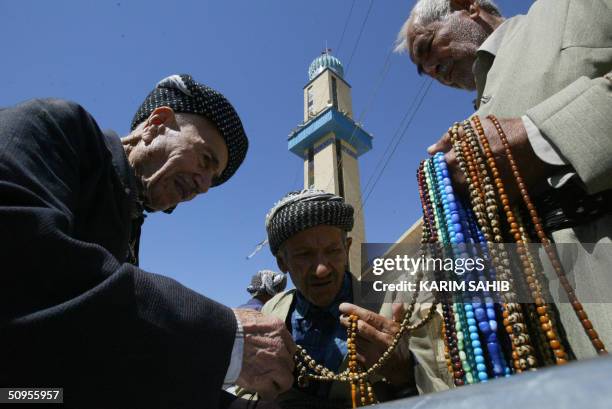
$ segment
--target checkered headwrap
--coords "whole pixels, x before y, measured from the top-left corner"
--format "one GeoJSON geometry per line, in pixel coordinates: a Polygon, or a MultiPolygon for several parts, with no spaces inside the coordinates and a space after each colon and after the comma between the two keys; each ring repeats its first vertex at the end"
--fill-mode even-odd
{"type": "Polygon", "coordinates": [[[350,204],[345,203],[344,198],[319,190],[307,189],[300,192],[291,192],[274,205],[266,217],[266,228],[268,235],[268,243],[274,256],[283,242],[299,232],[318,225],[329,225],[337,227],[347,232],[352,230],[354,222],[353,216],[354,210],[350,204]]]}
{"type": "Polygon", "coordinates": [[[181,74],[170,76],[161,80],[145,99],[133,118],[131,125],[131,130],[135,129],[140,123],[147,119],[156,108],[163,106],[171,107],[175,112],[198,114],[203,116],[214,123],[224,139],[228,149],[228,164],[219,177],[213,180],[213,187],[222,184],[232,176],[244,160],[248,147],[248,141],[238,114],[230,103],[222,94],[207,86],[194,81],[190,75],[181,74]]]}
{"type": "Polygon", "coordinates": [[[251,284],[247,287],[247,291],[254,296],[267,293],[271,296],[273,296],[285,289],[287,282],[287,278],[285,274],[268,270],[260,270],[252,277],[251,284]]]}

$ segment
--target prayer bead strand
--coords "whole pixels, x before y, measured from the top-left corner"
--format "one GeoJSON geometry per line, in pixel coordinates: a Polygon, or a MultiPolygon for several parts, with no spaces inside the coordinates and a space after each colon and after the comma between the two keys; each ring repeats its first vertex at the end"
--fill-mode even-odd
{"type": "MultiPolygon", "coordinates": [[[[490,182],[490,178],[487,171],[485,158],[484,158],[477,138],[469,120],[465,120],[462,124],[464,132],[464,137],[460,142],[461,148],[465,162],[464,170],[468,184],[471,198],[475,204],[474,211],[477,212],[477,219],[481,225],[482,232],[478,231],[478,234],[483,236],[482,243],[485,249],[493,239],[501,240],[501,233],[499,221],[496,217],[498,213],[494,189],[490,182]],[[465,171],[465,167],[469,172],[469,176],[465,171]],[[484,213],[486,209],[489,213],[484,213]]],[[[496,275],[494,267],[490,271],[490,279],[494,280],[496,275]]],[[[502,355],[496,364],[505,366],[504,360],[502,355]]],[[[491,349],[497,350],[496,343],[492,343],[491,349]]],[[[457,136],[457,131],[455,128],[454,133],[455,139],[459,139],[457,136]]],[[[504,250],[503,258],[507,259],[507,255],[504,250]]],[[[511,278],[510,271],[505,274],[511,278]]],[[[496,333],[491,339],[497,339],[496,333]]],[[[518,321],[524,321],[520,317],[518,321]]],[[[504,373],[509,372],[505,368],[504,373]]],[[[492,313],[488,310],[488,314],[492,313]]]]}
{"type": "MultiPolygon", "coordinates": [[[[555,355],[555,362],[558,364],[563,364],[567,362],[567,356],[558,338],[557,333],[554,329],[550,320],[541,290],[541,285],[536,275],[533,262],[530,258],[529,251],[525,246],[524,235],[522,235],[517,222],[517,217],[512,209],[508,204],[505,210],[508,224],[510,228],[510,234],[517,245],[517,252],[521,261],[527,285],[536,304],[536,310],[541,327],[549,341],[549,344],[555,355]]],[[[488,155],[490,147],[478,116],[474,116],[473,119],[479,134],[487,142],[483,142],[483,146],[488,157],[492,158],[492,154],[488,155]]],[[[499,195],[502,201],[508,201],[503,182],[500,178],[497,184],[500,190],[499,195]]],[[[543,357],[547,353],[543,350],[543,357]]]]}
{"type": "MultiPolygon", "coordinates": [[[[510,265],[508,256],[503,246],[503,238],[500,230],[501,224],[499,219],[497,202],[494,198],[496,190],[497,196],[509,221],[512,221],[512,214],[507,195],[489,145],[478,117],[472,117],[482,150],[492,177],[484,178],[484,184],[490,185],[492,180],[495,184],[495,189],[487,188],[486,206],[487,216],[491,222],[494,243],[499,245],[492,244],[489,249],[497,251],[492,257],[499,256],[501,260],[500,268],[496,268],[502,280],[508,280],[514,288],[514,281],[508,266],[510,265]]],[[[504,328],[510,337],[513,350],[512,355],[514,362],[514,369],[518,372],[528,369],[537,368],[537,361],[534,355],[535,351],[528,333],[521,307],[516,301],[516,293],[504,294],[507,302],[502,311],[504,328]]]]}
{"type": "MultiPolygon", "coordinates": [[[[512,154],[511,148],[506,136],[499,122],[495,116],[489,114],[488,118],[493,122],[502,143],[516,183],[523,201],[528,210],[535,228],[537,236],[543,244],[544,248],[559,279],[566,292],[576,314],[595,350],[599,354],[607,354],[606,348],[584,310],[568,280],[564,270],[553,247],[545,232],[538,215],[537,211],[530,198],[517,165],[512,154]]],[[[536,304],[539,307],[543,306],[543,300],[540,306],[536,299],[536,304]]]]}
{"type": "MultiPolygon", "coordinates": [[[[478,223],[483,227],[483,232],[490,241],[490,233],[493,233],[493,241],[489,248],[492,254],[493,260],[501,260],[494,267],[499,274],[500,279],[508,281],[512,287],[514,281],[508,266],[510,265],[508,257],[502,244],[498,247],[493,243],[504,243],[501,235],[497,203],[494,198],[494,194],[487,185],[490,179],[484,178],[483,190],[486,191],[484,206],[477,186],[473,182],[463,155],[460,141],[458,135],[459,124],[456,123],[450,130],[451,140],[460,168],[467,180],[478,223]]],[[[509,292],[503,294],[506,303],[503,305],[504,327],[510,338],[513,350],[512,355],[514,362],[514,369],[518,372],[536,367],[537,361],[533,355],[534,351],[524,325],[524,318],[520,306],[516,301],[516,294],[509,292]]],[[[494,176],[496,172],[495,166],[489,166],[494,176]]],[[[473,145],[475,149],[478,147],[473,145]]]]}
{"type": "MultiPolygon", "coordinates": [[[[457,355],[460,361],[455,364],[455,368],[463,374],[464,378],[460,383],[466,383],[470,384],[474,383],[474,377],[472,371],[472,366],[468,358],[467,349],[465,346],[465,324],[462,324],[462,320],[460,314],[461,305],[455,300],[450,307],[450,311],[457,341],[457,355]]],[[[433,208],[434,212],[434,219],[437,230],[440,234],[440,243],[445,244],[450,243],[449,233],[444,224],[443,208],[442,200],[439,196],[432,173],[432,163],[433,159],[428,159],[424,168],[425,178],[429,193],[432,197],[432,202],[436,204],[433,208]]],[[[441,172],[443,177],[449,178],[448,169],[441,172]]]]}
{"type": "MultiPolygon", "coordinates": [[[[509,375],[511,370],[506,366],[501,347],[497,338],[497,325],[495,307],[489,295],[486,291],[482,294],[485,299],[484,308],[482,302],[475,300],[472,304],[479,328],[485,338],[491,362],[491,369],[495,377],[509,375]]],[[[458,134],[458,126],[456,123],[449,131],[454,147],[457,152],[457,157],[469,187],[470,196],[475,209],[481,217],[481,223],[484,224],[486,220],[483,212],[483,205],[484,195],[477,171],[477,163],[478,152],[468,148],[468,143],[472,143],[474,149],[473,142],[465,139],[459,141],[458,134]]],[[[478,228],[475,215],[470,212],[467,218],[470,222],[470,232],[473,243],[478,243],[481,252],[485,259],[489,260],[486,238],[478,228]]],[[[495,271],[493,267],[489,271],[489,279],[495,280],[495,271]]],[[[470,124],[464,122],[463,126],[466,133],[471,134],[471,129],[466,125],[470,124]]],[[[487,279],[484,274],[478,277],[481,282],[487,279]]],[[[488,225],[484,229],[488,234],[488,225]]],[[[477,255],[475,246],[473,255],[477,255]]]]}
{"type": "MultiPolygon", "coordinates": [[[[442,334],[444,339],[448,370],[453,377],[453,383],[457,386],[461,386],[465,384],[464,374],[457,344],[457,333],[455,327],[455,322],[448,294],[444,293],[441,300],[443,320],[442,325],[442,334]]],[[[427,161],[421,161],[417,174],[418,188],[423,210],[423,237],[421,243],[424,245],[433,244],[432,248],[436,254],[434,256],[439,257],[439,247],[434,244],[438,242],[438,236],[433,213],[432,201],[425,177],[424,170],[427,161]]]]}
{"type": "MultiPolygon", "coordinates": [[[[448,233],[450,247],[455,258],[468,259],[469,255],[465,250],[466,231],[463,222],[466,218],[461,215],[461,204],[456,198],[449,176],[444,177],[442,170],[448,174],[448,169],[442,153],[437,153],[432,159],[433,169],[432,179],[437,188],[442,205],[446,229],[448,233]]],[[[473,315],[473,309],[468,296],[464,292],[456,304],[463,331],[463,339],[464,347],[471,377],[467,375],[467,369],[465,368],[468,383],[476,383],[480,381],[486,381],[488,377],[481,349],[478,348],[479,342],[478,330],[473,315]]]]}

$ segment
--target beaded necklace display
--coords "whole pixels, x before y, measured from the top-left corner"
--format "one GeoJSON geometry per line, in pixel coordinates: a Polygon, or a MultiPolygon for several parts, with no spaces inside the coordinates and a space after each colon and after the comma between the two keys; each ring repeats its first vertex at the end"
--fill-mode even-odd
{"type": "MultiPolygon", "coordinates": [[[[568,280],[563,268],[553,247],[544,230],[536,209],[531,200],[524,183],[517,165],[512,154],[511,147],[499,122],[495,116],[489,115],[488,117],[494,124],[504,148],[507,159],[511,166],[512,172],[520,192],[522,200],[528,210],[538,238],[541,242],[562,285],[569,299],[574,310],[593,346],[595,350],[598,354],[607,354],[606,348],[584,310],[568,280]]],[[[540,307],[544,307],[543,299],[539,305],[536,298],[536,304],[540,307]]]]}
{"type": "MultiPolygon", "coordinates": [[[[460,168],[466,178],[471,201],[477,221],[481,228],[486,243],[489,244],[494,270],[499,273],[500,279],[510,282],[514,288],[514,280],[509,269],[510,261],[507,253],[503,245],[497,245],[493,243],[504,243],[501,233],[501,224],[498,214],[498,207],[491,181],[479,149],[479,145],[468,121],[464,121],[463,125],[467,139],[459,140],[458,134],[459,124],[454,124],[450,131],[451,139],[460,168]],[[500,260],[496,264],[495,260],[500,260]]],[[[517,296],[513,291],[505,295],[505,303],[502,307],[504,319],[503,324],[510,338],[515,372],[519,372],[536,367],[537,363],[530,337],[526,330],[525,321],[521,306],[516,302],[517,296]]],[[[492,168],[494,180],[499,180],[496,168],[492,168]]]]}
{"type": "Polygon", "coordinates": [[[447,366],[456,386],[486,381],[491,377],[500,377],[550,364],[564,364],[570,359],[559,321],[554,318],[553,307],[544,301],[550,298],[546,288],[544,274],[537,255],[533,254],[527,244],[534,241],[541,242],[578,318],[597,353],[605,354],[606,350],[565,275],[555,251],[545,234],[534,206],[531,201],[506,137],[498,120],[492,116],[488,117],[495,126],[522,200],[537,236],[530,237],[529,228],[521,218],[519,212],[512,208],[480,119],[476,116],[470,121],[455,124],[449,130],[451,145],[468,188],[470,206],[466,207],[455,195],[443,153],[438,153],[420,164],[417,175],[423,212],[423,228],[428,231],[429,243],[439,243],[451,248],[450,255],[456,258],[464,258],[480,254],[487,262],[487,267],[479,273],[466,273],[463,279],[480,281],[500,279],[526,289],[534,304],[519,304],[516,291],[503,292],[501,300],[494,300],[491,294],[485,291],[467,294],[439,297],[443,315],[442,332],[445,339],[445,355],[447,366]],[[512,260],[503,244],[507,233],[516,246],[517,261],[512,260]],[[518,265],[520,274],[510,272],[511,262],[518,265]],[[471,254],[466,253],[466,246],[473,249],[471,254]]]}
{"type": "MultiPolygon", "coordinates": [[[[510,371],[505,362],[497,336],[497,325],[495,307],[493,302],[488,293],[484,292],[471,297],[467,296],[453,305],[457,319],[456,329],[459,336],[459,353],[463,363],[462,367],[466,372],[466,383],[472,383],[488,380],[487,363],[478,330],[484,335],[483,339],[490,360],[491,372],[494,377],[509,375],[510,371]]],[[[433,162],[437,168],[436,175],[441,178],[444,191],[439,187],[438,191],[442,199],[442,207],[450,211],[446,216],[448,235],[455,249],[464,243],[484,245],[484,238],[475,225],[474,217],[470,209],[464,210],[460,202],[456,201],[442,153],[434,155],[433,162]]],[[[472,272],[465,275],[466,282],[477,278],[481,281],[485,279],[484,274],[476,277],[472,272]]],[[[465,251],[460,250],[454,255],[461,258],[470,257],[465,251]]],[[[486,258],[487,253],[486,245],[482,250],[486,258]]],[[[449,310],[448,306],[444,305],[442,310],[449,310]]],[[[450,351],[452,347],[447,344],[446,349],[450,351]]],[[[490,273],[489,278],[494,278],[494,273],[490,273]]],[[[457,374],[453,373],[456,382],[457,374]]]]}
{"type": "MultiPolygon", "coordinates": [[[[536,303],[538,317],[542,330],[546,332],[547,336],[555,350],[555,363],[560,364],[567,362],[567,355],[559,341],[557,334],[558,330],[554,329],[547,310],[542,293],[542,286],[539,279],[536,274],[535,264],[533,261],[533,257],[525,246],[525,236],[520,234],[518,221],[515,213],[510,206],[503,181],[499,177],[495,179],[498,195],[504,206],[504,210],[506,214],[510,233],[517,245],[517,251],[523,265],[522,271],[525,275],[525,279],[532,296],[536,303]]],[[[477,132],[480,137],[484,152],[495,175],[499,174],[496,164],[491,152],[489,144],[479,119],[476,115],[473,119],[477,132]]],[[[545,348],[540,348],[541,351],[545,351],[545,348]]],[[[548,355],[544,352],[541,354],[545,356],[548,355]]]]}

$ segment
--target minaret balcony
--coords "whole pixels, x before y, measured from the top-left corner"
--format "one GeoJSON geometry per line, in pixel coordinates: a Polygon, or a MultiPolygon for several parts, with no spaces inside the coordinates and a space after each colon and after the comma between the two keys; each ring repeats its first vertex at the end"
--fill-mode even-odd
{"type": "Polygon", "coordinates": [[[354,148],[358,157],[372,149],[372,141],[373,137],[363,129],[349,117],[336,109],[332,105],[290,133],[288,140],[288,149],[299,157],[305,159],[307,154],[307,150],[328,133],[334,133],[337,139],[343,140],[354,148]]]}

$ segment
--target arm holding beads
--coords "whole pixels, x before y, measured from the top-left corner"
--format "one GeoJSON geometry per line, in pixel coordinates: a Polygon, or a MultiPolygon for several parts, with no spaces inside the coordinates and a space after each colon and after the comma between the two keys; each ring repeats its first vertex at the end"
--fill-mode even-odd
{"type": "Polygon", "coordinates": [[[572,166],[585,186],[588,193],[593,193],[612,188],[612,138],[610,134],[612,127],[612,71],[602,77],[592,79],[581,77],[559,92],[527,111],[526,115],[546,138],[563,156],[572,166]]]}

